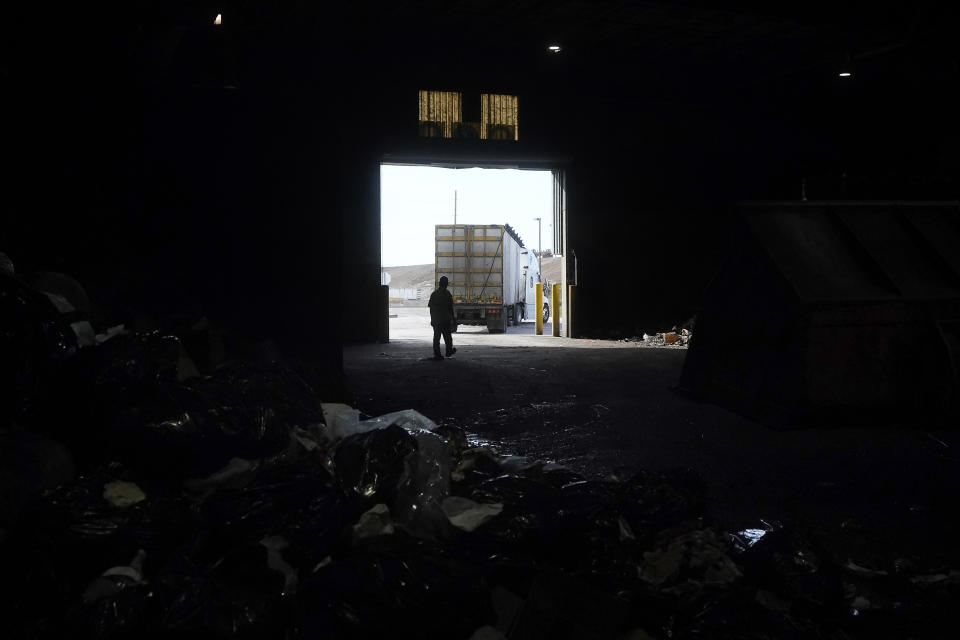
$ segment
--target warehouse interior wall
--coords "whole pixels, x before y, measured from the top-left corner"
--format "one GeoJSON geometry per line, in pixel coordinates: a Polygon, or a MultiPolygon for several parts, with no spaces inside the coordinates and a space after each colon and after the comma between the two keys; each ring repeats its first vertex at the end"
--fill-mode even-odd
{"type": "Polygon", "coordinates": [[[519,165],[563,157],[568,211],[566,247],[577,263],[577,331],[584,336],[603,336],[661,329],[694,315],[705,287],[722,259],[732,207],[739,200],[819,198],[952,199],[957,193],[957,84],[927,83],[919,66],[891,69],[883,81],[838,87],[835,76],[793,75],[769,78],[729,92],[676,79],[651,91],[649,81],[592,62],[587,51],[555,56],[518,47],[477,53],[464,37],[430,36],[408,46],[405,34],[345,28],[356,16],[327,13],[315,20],[265,19],[234,32],[232,41],[213,38],[212,26],[157,32],[150,38],[126,39],[129,16],[85,9],[55,25],[40,19],[11,39],[11,50],[29,52],[8,65],[2,79],[14,163],[0,244],[25,269],[61,265],[103,295],[155,314],[190,301],[219,319],[339,368],[341,344],[376,340],[379,279],[379,166],[390,153],[424,158],[472,154],[519,165]],[[520,135],[517,141],[423,139],[417,133],[417,95],[421,88],[518,95],[520,135]]]}
{"type": "MultiPolygon", "coordinates": [[[[730,222],[737,202],[748,200],[854,197],[895,198],[956,197],[954,177],[937,158],[950,158],[949,152],[925,153],[924,148],[943,144],[938,135],[950,128],[944,104],[956,104],[953,95],[938,96],[938,88],[916,84],[913,96],[881,97],[877,87],[852,91],[832,85],[832,78],[793,88],[786,79],[774,87],[755,87],[756,94],[717,100],[657,100],[638,95],[639,87],[618,85],[591,93],[589,80],[562,69],[551,69],[536,82],[520,76],[505,87],[478,69],[479,86],[519,94],[521,134],[517,142],[490,141],[481,151],[516,162],[552,154],[564,159],[568,211],[566,247],[577,266],[577,332],[585,336],[637,335],[681,324],[696,313],[701,295],[726,254],[730,222]],[[884,133],[884,123],[890,119],[914,122],[916,137],[884,133]],[[841,182],[843,176],[890,176],[887,180],[841,182]],[[943,179],[923,182],[911,180],[917,173],[943,179]],[[921,94],[931,95],[926,107],[911,101],[921,94]]],[[[424,87],[475,90],[478,84],[463,85],[464,74],[451,71],[433,76],[412,74],[408,82],[386,81],[391,90],[382,103],[395,118],[379,132],[380,148],[395,156],[441,157],[478,151],[469,141],[420,139],[414,126],[417,89],[424,87]]]]}

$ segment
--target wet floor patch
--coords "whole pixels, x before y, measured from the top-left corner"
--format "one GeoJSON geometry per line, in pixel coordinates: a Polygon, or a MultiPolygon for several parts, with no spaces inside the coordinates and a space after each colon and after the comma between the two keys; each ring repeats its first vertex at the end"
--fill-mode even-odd
{"type": "Polygon", "coordinates": [[[475,414],[464,420],[449,421],[466,430],[473,446],[487,446],[502,454],[523,456],[555,462],[587,477],[604,477],[616,469],[631,463],[632,457],[623,451],[621,439],[608,420],[612,410],[602,403],[584,403],[573,400],[532,403],[475,414]]]}

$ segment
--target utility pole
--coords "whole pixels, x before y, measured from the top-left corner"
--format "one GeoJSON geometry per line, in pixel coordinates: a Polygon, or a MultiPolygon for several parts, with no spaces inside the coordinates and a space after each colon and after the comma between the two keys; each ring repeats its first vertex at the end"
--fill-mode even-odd
{"type": "Polygon", "coordinates": [[[542,239],[541,218],[537,217],[536,219],[538,223],[538,264],[539,278],[541,282],[543,281],[542,274],[542,239]]]}
{"type": "Polygon", "coordinates": [[[457,190],[455,190],[454,195],[454,225],[456,225],[457,213],[457,190]]]}

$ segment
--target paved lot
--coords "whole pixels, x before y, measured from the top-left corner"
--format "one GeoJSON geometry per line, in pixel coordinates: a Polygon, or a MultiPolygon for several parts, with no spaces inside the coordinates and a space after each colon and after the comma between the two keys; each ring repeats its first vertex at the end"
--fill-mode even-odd
{"type": "MultiPolygon", "coordinates": [[[[485,327],[461,325],[453,336],[454,344],[458,349],[462,346],[473,347],[550,347],[602,349],[637,349],[638,344],[605,340],[575,340],[552,336],[552,322],[544,323],[543,335],[536,335],[536,324],[534,320],[527,320],[516,326],[509,326],[506,332],[501,334],[490,334],[485,327]]],[[[390,342],[403,344],[428,343],[432,340],[432,330],[430,323],[429,308],[390,308],[391,317],[390,322],[390,342]]],[[[431,350],[428,344],[427,351],[431,350]]]]}

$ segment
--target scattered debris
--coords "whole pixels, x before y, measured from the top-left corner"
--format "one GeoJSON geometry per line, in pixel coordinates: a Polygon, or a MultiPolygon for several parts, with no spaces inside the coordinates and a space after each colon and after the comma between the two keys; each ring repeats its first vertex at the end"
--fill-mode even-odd
{"type": "MultiPolygon", "coordinates": [[[[533,455],[509,455],[470,438],[458,425],[438,425],[413,409],[370,418],[348,405],[322,404],[291,369],[277,361],[232,363],[207,376],[184,375],[180,342],[167,336],[118,331],[81,349],[48,298],[6,282],[4,337],[27,325],[43,327],[27,351],[12,351],[19,359],[0,361],[13,372],[15,401],[2,407],[31,431],[0,433],[0,443],[32,451],[51,471],[21,505],[0,511],[0,583],[10,601],[4,624],[12,637],[382,637],[531,638],[535,637],[656,638],[935,638],[952,621],[960,587],[960,570],[896,543],[887,553],[866,552],[862,528],[846,522],[831,533],[847,541],[834,546],[816,533],[768,521],[731,531],[706,519],[706,485],[692,470],[618,472],[592,480],[571,467],[533,455]]],[[[584,437],[594,442],[610,409],[568,396],[559,401],[522,405],[481,417],[489,431],[518,415],[557,425],[558,434],[575,422],[593,425],[584,437]]],[[[640,344],[682,347],[691,336],[687,329],[646,337],[640,344]]],[[[23,487],[23,479],[1,467],[4,493],[23,487]]],[[[908,513],[926,519],[931,509],[918,507],[908,513]]]]}
{"type": "Polygon", "coordinates": [[[359,521],[353,527],[353,540],[358,540],[370,537],[393,534],[395,530],[389,509],[386,504],[380,503],[372,507],[367,511],[361,515],[359,521]]]}
{"type": "Polygon", "coordinates": [[[141,548],[128,565],[114,567],[107,570],[85,589],[81,599],[85,603],[90,604],[105,599],[114,597],[126,587],[146,583],[142,573],[146,552],[141,548]]]}
{"type": "Polygon", "coordinates": [[[672,331],[653,334],[653,335],[645,333],[640,336],[635,336],[622,339],[621,342],[626,342],[635,343],[639,346],[652,347],[686,348],[692,339],[692,333],[689,329],[684,329],[679,332],[672,331]]]}
{"type": "Polygon", "coordinates": [[[122,509],[132,506],[145,500],[146,496],[139,486],[132,482],[116,481],[105,483],[104,487],[103,498],[113,506],[122,509]]]}
{"type": "Polygon", "coordinates": [[[932,440],[943,448],[948,450],[950,447],[946,442],[929,432],[926,432],[926,435],[932,440]]]}
{"type": "Polygon", "coordinates": [[[709,528],[690,532],[671,540],[665,548],[643,553],[643,561],[639,569],[639,578],[656,586],[678,582],[682,576],[687,580],[696,580],[702,584],[728,584],[741,577],[740,571],[729,557],[716,535],[709,528]]]}
{"type": "Polygon", "coordinates": [[[500,514],[503,509],[503,503],[491,503],[481,504],[460,496],[451,496],[444,499],[442,506],[445,514],[452,525],[461,530],[469,532],[474,530],[495,516],[500,514]]]}
{"type": "Polygon", "coordinates": [[[889,575],[887,571],[869,569],[856,564],[851,560],[846,563],[845,568],[851,572],[866,578],[875,578],[889,575]]]}
{"type": "Polygon", "coordinates": [[[267,563],[270,568],[284,576],[284,587],[281,595],[286,596],[294,594],[296,590],[298,582],[298,571],[283,558],[282,552],[290,546],[289,542],[282,536],[267,536],[260,541],[260,544],[267,549],[268,553],[267,563]]]}

